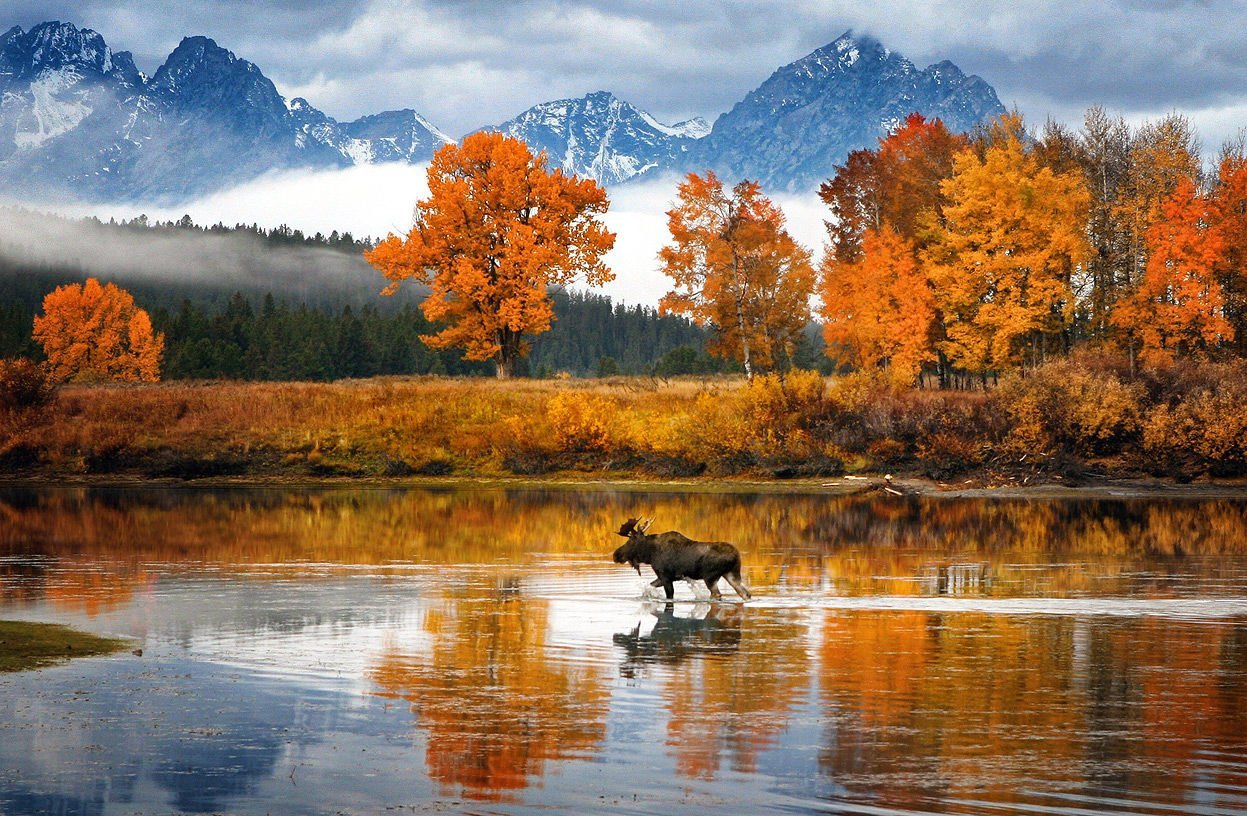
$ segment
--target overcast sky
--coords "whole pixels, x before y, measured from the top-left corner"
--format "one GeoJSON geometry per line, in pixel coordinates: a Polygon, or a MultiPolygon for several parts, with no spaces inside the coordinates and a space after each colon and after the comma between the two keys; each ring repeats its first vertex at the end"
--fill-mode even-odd
{"type": "Polygon", "coordinates": [[[712,120],[774,71],[851,29],[874,37],[922,66],[946,58],[993,84],[1006,106],[1016,105],[1037,125],[1050,115],[1076,125],[1087,107],[1098,103],[1136,122],[1177,110],[1191,116],[1211,149],[1247,123],[1247,2],[1236,0],[873,0],[678,0],[207,0],[167,4],[133,0],[2,0],[3,22],[27,27],[46,19],[61,19],[98,30],[115,50],[132,50],[140,69],[151,74],[183,35],[202,34],[259,65],[286,97],[302,96],[339,120],[399,107],[415,108],[452,136],[505,119],[540,101],[608,89],[670,123],[696,114],[712,120]]]}

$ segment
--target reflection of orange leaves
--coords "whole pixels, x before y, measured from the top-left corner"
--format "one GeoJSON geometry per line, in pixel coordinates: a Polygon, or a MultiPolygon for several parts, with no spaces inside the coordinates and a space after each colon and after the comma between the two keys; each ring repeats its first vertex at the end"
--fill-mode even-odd
{"type": "Polygon", "coordinates": [[[136,586],[148,583],[153,580],[144,570],[129,574],[90,572],[66,572],[59,574],[45,589],[45,596],[58,607],[71,611],[84,613],[91,617],[124,606],[132,600],[136,586]]]}
{"type": "Polygon", "coordinates": [[[468,796],[487,800],[503,800],[541,774],[545,763],[595,753],[605,736],[605,717],[608,701],[605,672],[599,666],[561,661],[546,648],[547,609],[534,601],[522,604],[497,596],[460,598],[430,611],[424,624],[434,639],[431,656],[423,658],[392,648],[382,655],[369,675],[385,694],[409,700],[422,728],[427,732],[428,775],[446,786],[460,786],[468,796]]]}
{"type": "Polygon", "coordinates": [[[843,695],[862,716],[866,728],[895,727],[903,723],[912,710],[916,685],[922,681],[932,651],[931,628],[932,618],[927,612],[899,612],[828,615],[824,624],[820,656],[826,688],[834,689],[837,697],[843,695]]]}

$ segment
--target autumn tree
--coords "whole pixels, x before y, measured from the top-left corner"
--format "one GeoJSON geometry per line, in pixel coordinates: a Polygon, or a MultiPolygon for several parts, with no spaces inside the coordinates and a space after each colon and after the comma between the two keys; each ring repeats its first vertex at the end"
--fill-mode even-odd
{"type": "Polygon", "coordinates": [[[1133,135],[1122,117],[1111,117],[1102,108],[1094,107],[1085,112],[1083,128],[1078,135],[1081,159],[1091,201],[1086,234],[1093,251],[1084,269],[1086,282],[1079,296],[1085,334],[1102,339],[1110,334],[1109,316],[1119,298],[1128,292],[1134,274],[1135,256],[1134,230],[1131,207],[1125,205],[1132,174],[1131,154],[1133,135]]]}
{"type": "Polygon", "coordinates": [[[678,202],[667,214],[672,242],[659,251],[664,270],[676,286],[660,300],[660,311],[689,315],[696,322],[714,327],[716,337],[709,348],[714,354],[743,363],[747,376],[774,367],[783,355],[790,360],[800,334],[810,319],[808,301],[815,281],[809,253],[788,234],[781,210],[761,193],[758,183],[742,180],[729,193],[712,171],[703,177],[691,172],[678,188],[678,202]]]}
{"type": "Polygon", "coordinates": [[[912,244],[891,226],[885,224],[882,228],[868,230],[863,237],[859,259],[850,262],[838,261],[831,252],[824,259],[821,282],[823,329],[829,352],[867,369],[885,365],[894,381],[907,385],[912,384],[921,372],[924,364],[934,360],[935,353],[930,334],[935,315],[933,291],[918,264],[912,244]]]}
{"type": "Polygon", "coordinates": [[[88,278],[84,284],[69,284],[59,287],[44,298],[41,314],[34,318],[33,338],[41,345],[46,356],[49,375],[55,382],[112,380],[126,382],[154,382],[159,380],[164,343],[164,334],[154,333],[148,312],[137,307],[131,294],[111,283],[101,285],[96,278],[88,278]]]}
{"type": "Polygon", "coordinates": [[[613,246],[614,236],[598,219],[609,207],[605,192],[595,181],[548,170],[544,153],[535,156],[521,140],[483,131],[438,149],[428,170],[429,197],[417,203],[414,226],[404,239],[391,234],[364,257],[392,282],[385,292],[392,293],[403,280],[413,280],[432,289],[421,308],[429,321],[448,323],[446,329],[420,338],[433,348],[463,347],[465,360],[494,360],[499,378],[509,377],[529,348],[524,336],[547,332],[554,317],[548,286],[567,284],[580,277],[593,286],[614,279],[601,257],[613,246]]]}
{"type": "Polygon", "coordinates": [[[865,232],[888,224],[903,237],[921,246],[940,206],[940,183],[951,175],[953,156],[967,145],[964,135],[950,133],[940,119],[929,120],[916,113],[907,117],[903,124],[879,141],[878,149],[853,151],[843,165],[837,167],[835,176],[820,187],[819,196],[830,207],[832,218],[827,222],[830,252],[837,260],[851,262],[857,259],[865,232]]]}
{"type": "Polygon", "coordinates": [[[1147,264],[1143,277],[1134,293],[1119,304],[1111,319],[1131,340],[1132,351],[1137,341],[1140,357],[1144,362],[1154,364],[1167,361],[1177,354],[1202,354],[1233,337],[1233,328],[1223,315],[1224,297],[1215,273],[1223,261],[1226,245],[1220,230],[1213,226],[1213,202],[1199,193],[1192,181],[1183,179],[1161,205],[1161,217],[1147,230],[1147,264]]]}
{"type": "Polygon", "coordinates": [[[1233,328],[1239,354],[1247,353],[1247,141],[1242,135],[1236,141],[1226,146],[1219,161],[1216,187],[1213,192],[1213,217],[1224,244],[1224,252],[1217,271],[1217,278],[1224,297],[1224,316],[1233,328]]]}
{"type": "Polygon", "coordinates": [[[965,136],[950,133],[939,119],[929,120],[914,112],[902,125],[880,140],[876,150],[855,150],[833,178],[820,187],[820,197],[830,207],[832,218],[826,222],[829,242],[821,270],[824,329],[829,355],[844,356],[869,369],[883,364],[897,381],[914,382],[924,363],[935,359],[936,319],[931,288],[915,256],[934,236],[942,208],[941,183],[952,174],[954,156],[968,144],[965,136]]]}
{"type": "Polygon", "coordinates": [[[1026,146],[1020,117],[1005,116],[991,129],[981,150],[962,151],[954,160],[954,176],[942,183],[944,220],[925,256],[947,337],[941,346],[953,362],[969,371],[982,372],[1044,359],[1050,341],[1068,327],[1075,305],[1070,283],[1073,270],[1086,261],[1089,251],[1084,233],[1089,199],[1081,173],[1055,172],[1041,163],[1026,146]]]}
{"type": "Polygon", "coordinates": [[[1129,243],[1129,265],[1126,270],[1126,279],[1117,282],[1122,296],[1129,295],[1140,282],[1147,264],[1147,248],[1148,234],[1153,224],[1162,217],[1162,209],[1166,200],[1182,181],[1198,182],[1201,165],[1201,145],[1188,119],[1178,114],[1171,114],[1157,121],[1144,124],[1134,136],[1131,142],[1127,177],[1117,203],[1116,212],[1126,231],[1129,243]]]}

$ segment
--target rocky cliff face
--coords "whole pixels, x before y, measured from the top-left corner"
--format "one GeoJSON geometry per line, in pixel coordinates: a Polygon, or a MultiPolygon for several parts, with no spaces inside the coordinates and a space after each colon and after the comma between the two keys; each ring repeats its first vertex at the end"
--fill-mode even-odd
{"type": "Polygon", "coordinates": [[[564,99],[540,104],[495,127],[487,128],[523,140],[535,151],[545,150],[550,166],[584,177],[588,176],[608,185],[628,180],[655,168],[671,166],[688,148],[691,143],[709,130],[704,120],[697,119],[672,125],[662,124],[649,114],[605,91],[599,91],[578,99],[564,99]]]}

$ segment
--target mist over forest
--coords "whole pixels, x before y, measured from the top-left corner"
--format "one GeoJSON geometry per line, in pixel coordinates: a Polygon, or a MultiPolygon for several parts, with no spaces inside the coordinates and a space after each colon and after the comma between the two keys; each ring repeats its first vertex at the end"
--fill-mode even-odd
{"type": "MultiPolygon", "coordinates": [[[[0,357],[41,355],[31,336],[31,323],[45,296],[57,287],[95,277],[128,289],[167,339],[164,376],[168,379],[326,380],[396,374],[484,375],[492,372],[491,364],[462,360],[461,351],[429,349],[419,337],[437,330],[417,308],[425,290],[407,283],[392,297],[379,294],[387,281],[361,257],[374,239],[335,231],[308,235],[284,225],[269,230],[253,225],[195,225],[187,216],[175,221],[76,219],[17,208],[0,208],[0,357]]],[[[618,304],[605,295],[555,288],[552,293],[556,318],[552,331],[534,339],[524,373],[542,376],[563,372],[578,375],[711,373],[726,369],[724,363],[705,354],[709,333],[683,317],[661,316],[650,306],[618,304]]]]}

